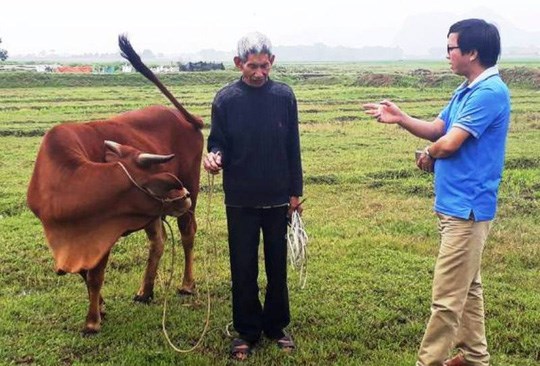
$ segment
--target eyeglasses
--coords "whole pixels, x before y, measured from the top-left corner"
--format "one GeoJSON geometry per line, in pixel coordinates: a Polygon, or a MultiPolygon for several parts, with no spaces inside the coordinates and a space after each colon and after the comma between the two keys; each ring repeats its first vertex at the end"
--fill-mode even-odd
{"type": "Polygon", "coordinates": [[[447,46],[447,53],[449,54],[452,50],[461,48],[458,46],[447,46]]]}

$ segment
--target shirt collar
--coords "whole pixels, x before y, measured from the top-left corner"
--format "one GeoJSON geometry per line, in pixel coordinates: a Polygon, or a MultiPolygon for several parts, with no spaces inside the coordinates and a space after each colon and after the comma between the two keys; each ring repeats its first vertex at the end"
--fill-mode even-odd
{"type": "Polygon", "coordinates": [[[239,82],[240,80],[240,84],[244,87],[248,89],[258,90],[262,90],[266,89],[270,85],[271,81],[270,77],[268,75],[266,82],[262,85],[259,87],[255,87],[248,84],[243,80],[243,76],[241,76],[239,82]]]}
{"type": "Polygon", "coordinates": [[[458,89],[459,90],[465,89],[466,88],[471,89],[482,81],[490,77],[499,73],[498,67],[496,65],[486,69],[479,75],[470,83],[466,81],[463,82],[458,89]]]}

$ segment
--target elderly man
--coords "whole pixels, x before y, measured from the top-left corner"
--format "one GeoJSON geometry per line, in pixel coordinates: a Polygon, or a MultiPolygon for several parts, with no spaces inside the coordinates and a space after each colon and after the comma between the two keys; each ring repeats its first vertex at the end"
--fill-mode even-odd
{"type": "Polygon", "coordinates": [[[435,202],[434,209],[439,219],[441,241],[433,278],[431,316],[420,347],[417,366],[445,365],[450,366],[489,365],[489,356],[485,334],[483,293],[480,270],[482,254],[491,223],[495,215],[498,191],[503,169],[506,139],[509,126],[510,112],[510,101],[508,89],[499,76],[496,63],[500,53],[500,37],[496,26],[479,19],[468,19],[453,24],[448,31],[447,53],[452,71],[466,78],[465,82],[455,91],[449,103],[432,123],[409,117],[390,101],[364,105],[366,112],[382,123],[397,123],[414,135],[432,141],[418,158],[417,165],[423,170],[435,173],[435,202]],[[444,361],[454,345],[461,351],[452,359],[444,361]]]}
{"type": "Polygon", "coordinates": [[[241,78],[220,90],[215,97],[212,107],[212,123],[208,143],[208,153],[204,160],[204,169],[216,175],[223,169],[223,183],[227,218],[232,284],[233,324],[239,336],[232,341],[231,356],[238,360],[246,359],[263,332],[268,337],[275,340],[280,348],[289,351],[295,347],[293,340],[284,330],[290,321],[286,266],[287,258],[287,245],[286,241],[287,217],[294,210],[301,210],[298,198],[302,195],[303,185],[298,124],[297,102],[290,86],[269,79],[274,60],[269,39],[260,33],[252,33],[240,39],[234,63],[241,72],[241,78]],[[263,237],[265,266],[267,283],[264,305],[259,301],[258,272],[258,249],[261,230],[263,237]]]}

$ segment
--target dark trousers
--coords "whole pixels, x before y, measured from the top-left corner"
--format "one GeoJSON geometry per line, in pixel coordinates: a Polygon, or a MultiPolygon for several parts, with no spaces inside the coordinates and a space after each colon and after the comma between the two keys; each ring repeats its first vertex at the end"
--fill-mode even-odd
{"type": "Polygon", "coordinates": [[[287,220],[287,206],[272,208],[250,208],[226,207],[232,281],[233,324],[235,329],[243,339],[253,342],[257,341],[263,331],[268,337],[277,339],[283,336],[283,329],[290,323],[290,315],[287,282],[287,244],[286,240],[287,220]],[[258,249],[261,230],[263,235],[265,268],[267,280],[265,300],[262,307],[259,299],[258,274],[258,249]]]}

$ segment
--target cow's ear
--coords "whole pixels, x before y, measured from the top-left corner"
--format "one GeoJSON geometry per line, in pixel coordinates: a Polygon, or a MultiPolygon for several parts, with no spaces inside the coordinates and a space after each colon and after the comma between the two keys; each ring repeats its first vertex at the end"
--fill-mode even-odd
{"type": "Polygon", "coordinates": [[[119,160],[119,159],[122,155],[121,148],[123,146],[113,141],[107,140],[104,141],[105,147],[105,161],[107,162],[111,162],[119,160]]]}

